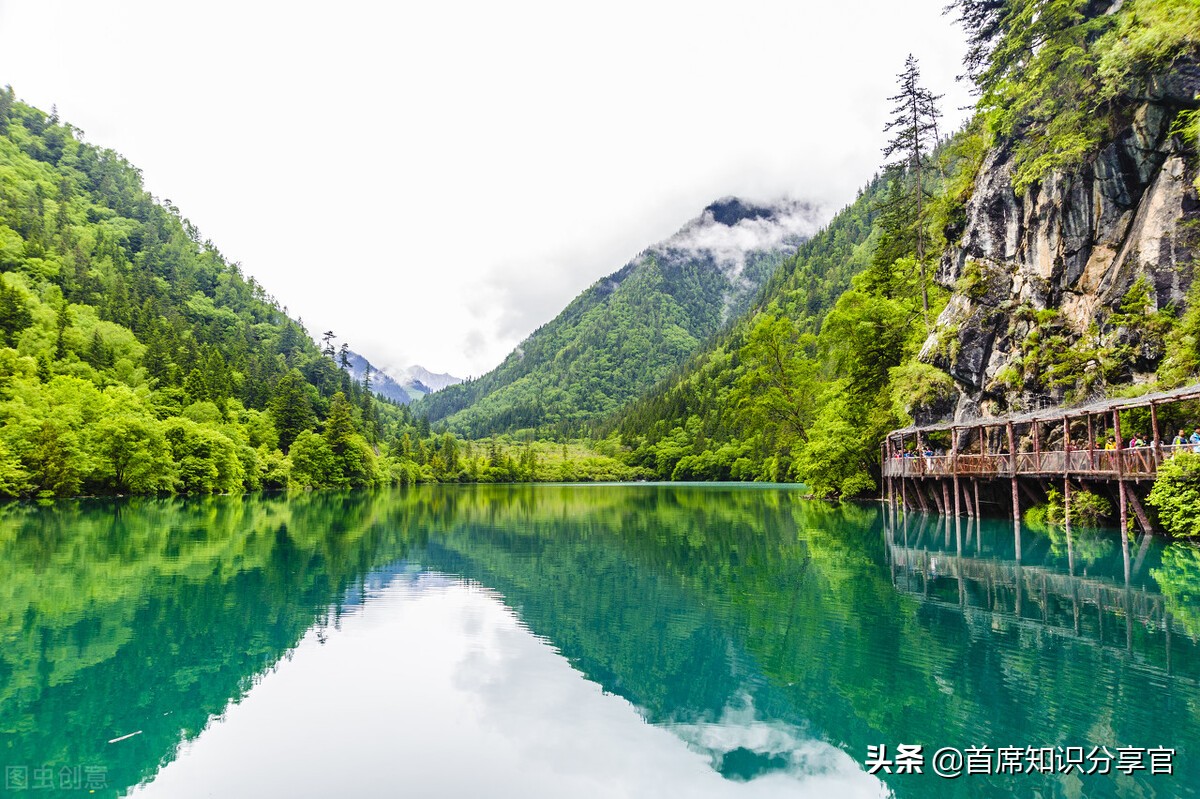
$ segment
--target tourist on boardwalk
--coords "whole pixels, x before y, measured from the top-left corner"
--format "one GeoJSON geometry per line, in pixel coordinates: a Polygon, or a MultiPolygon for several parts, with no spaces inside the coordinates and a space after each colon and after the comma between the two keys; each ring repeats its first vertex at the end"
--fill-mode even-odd
{"type": "MultiPolygon", "coordinates": [[[[1147,472],[1153,472],[1153,465],[1151,462],[1151,453],[1147,451],[1139,451],[1135,453],[1135,460],[1133,465],[1142,471],[1147,472]]],[[[1138,433],[1134,433],[1129,443],[1128,447],[1136,450],[1146,450],[1150,447],[1150,443],[1138,433]]]]}
{"type": "Polygon", "coordinates": [[[1189,440],[1189,443],[1193,445],[1193,453],[1200,453],[1200,426],[1197,426],[1194,431],[1189,440]]]}
{"type": "Polygon", "coordinates": [[[1116,469],[1116,460],[1119,456],[1118,448],[1116,440],[1114,436],[1108,436],[1107,440],[1104,447],[1104,453],[1101,461],[1103,468],[1110,471],[1116,469]]]}
{"type": "Polygon", "coordinates": [[[1185,446],[1188,442],[1186,435],[1186,430],[1180,429],[1170,444],[1173,447],[1185,446]]]}

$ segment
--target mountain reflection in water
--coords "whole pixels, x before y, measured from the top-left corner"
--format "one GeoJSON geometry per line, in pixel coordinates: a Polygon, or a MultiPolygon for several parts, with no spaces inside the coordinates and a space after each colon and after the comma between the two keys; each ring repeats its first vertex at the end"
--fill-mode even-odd
{"type": "Polygon", "coordinates": [[[0,524],[0,731],[5,767],[102,767],[108,796],[248,796],[549,795],[1028,796],[1196,795],[1199,783],[1199,559],[1188,545],[1134,541],[1128,583],[1115,531],[1022,530],[1018,557],[1011,523],[886,517],[877,507],[806,502],[785,486],[545,486],[443,487],[372,493],[4,506],[0,524]],[[866,774],[868,744],[943,746],[1175,746],[1175,775],[976,775],[948,781],[933,775],[866,774]]]}

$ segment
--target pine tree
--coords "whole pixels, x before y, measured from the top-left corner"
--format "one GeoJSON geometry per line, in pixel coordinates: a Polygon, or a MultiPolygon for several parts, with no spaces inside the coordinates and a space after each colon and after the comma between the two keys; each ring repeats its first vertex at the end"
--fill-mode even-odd
{"type": "Polygon", "coordinates": [[[893,168],[902,168],[913,175],[914,217],[916,257],[921,283],[923,313],[926,325],[930,325],[928,290],[925,257],[925,238],[923,226],[924,196],[923,169],[932,147],[936,143],[938,110],[937,103],[941,96],[936,96],[920,85],[920,72],[916,59],[910,54],[906,60],[904,69],[898,76],[899,92],[888,99],[894,103],[891,120],[885,125],[884,131],[894,136],[883,150],[885,159],[899,157],[888,165],[893,168]]]}
{"type": "Polygon", "coordinates": [[[0,279],[0,345],[12,347],[16,346],[18,334],[24,330],[32,324],[32,315],[18,290],[9,286],[6,282],[0,279]]]}
{"type": "Polygon", "coordinates": [[[1007,12],[1011,10],[1012,3],[1007,0],[955,0],[944,9],[945,13],[957,12],[957,21],[966,32],[968,49],[964,57],[965,77],[978,80],[990,62],[997,43],[1003,31],[1003,25],[1007,12]]]}
{"type": "Polygon", "coordinates": [[[351,405],[343,393],[337,392],[332,399],[329,414],[326,420],[323,434],[335,456],[343,456],[352,445],[352,438],[356,432],[351,405]]]}
{"type": "Polygon", "coordinates": [[[316,417],[307,393],[304,377],[294,368],[279,380],[269,405],[279,437],[281,448],[286,452],[292,443],[303,430],[310,429],[316,422],[316,417]]]}

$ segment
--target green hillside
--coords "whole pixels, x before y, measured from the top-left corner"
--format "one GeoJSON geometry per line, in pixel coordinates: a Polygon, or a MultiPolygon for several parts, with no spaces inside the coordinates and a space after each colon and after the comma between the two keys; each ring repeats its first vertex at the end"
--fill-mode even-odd
{"type": "Polygon", "coordinates": [[[0,93],[0,496],[60,496],[90,493],[213,492],[305,485],[367,485],[386,478],[372,445],[394,430],[402,418],[399,410],[378,401],[336,365],[254,280],[245,277],[175,208],[156,201],[142,186],[140,172],[115,153],[83,142],[75,128],[19,101],[10,87],[0,93]]]}
{"type": "Polygon", "coordinates": [[[817,335],[828,312],[869,264],[877,242],[873,226],[888,183],[878,176],[818,234],[806,243],[772,277],[754,307],[710,347],[611,420],[603,430],[617,429],[630,450],[633,462],[650,468],[663,479],[793,480],[792,451],[811,422],[811,360],[817,350],[817,335]]]}

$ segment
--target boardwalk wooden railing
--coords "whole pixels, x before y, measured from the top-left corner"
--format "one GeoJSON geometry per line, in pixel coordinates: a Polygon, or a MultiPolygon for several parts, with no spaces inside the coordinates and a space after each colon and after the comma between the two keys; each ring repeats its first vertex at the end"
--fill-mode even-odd
{"type": "Polygon", "coordinates": [[[1017,454],[1015,471],[1011,454],[971,454],[894,457],[883,462],[883,476],[888,477],[970,477],[1056,476],[1071,475],[1104,479],[1154,479],[1161,463],[1178,452],[1194,450],[1194,445],[1170,446],[1165,445],[1111,450],[1075,450],[1017,454]]]}
{"type": "Polygon", "coordinates": [[[1046,482],[1060,485],[1068,510],[1074,483],[1089,483],[1087,491],[1111,491],[1116,499],[1120,528],[1128,530],[1128,510],[1132,508],[1142,529],[1149,532],[1153,526],[1141,502],[1147,493],[1146,483],[1155,479],[1162,463],[1184,451],[1200,451],[1200,444],[1166,445],[1165,439],[1200,441],[1200,383],[1176,389],[1129,398],[1115,398],[1069,408],[1049,408],[1001,417],[985,417],[898,429],[888,434],[880,446],[881,470],[885,483],[885,498],[890,505],[954,515],[980,515],[982,499],[1010,507],[1014,521],[1020,522],[1022,492],[1035,504],[1049,497],[1046,482]],[[936,446],[947,454],[932,454],[936,446]]]}

